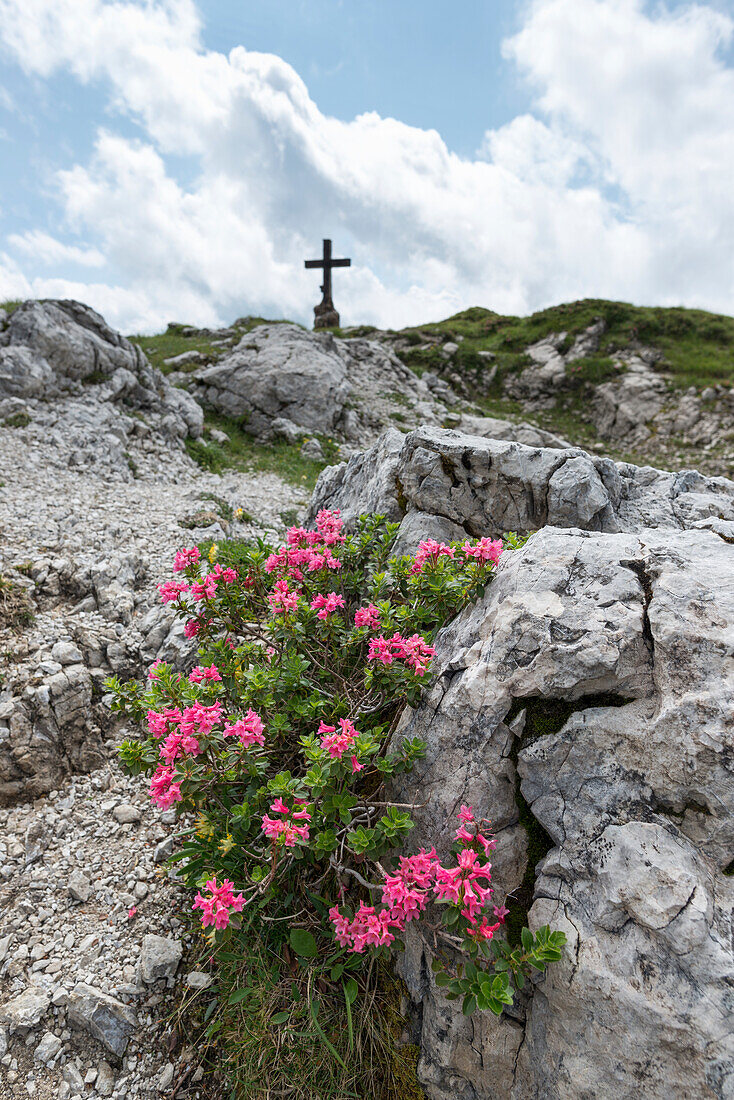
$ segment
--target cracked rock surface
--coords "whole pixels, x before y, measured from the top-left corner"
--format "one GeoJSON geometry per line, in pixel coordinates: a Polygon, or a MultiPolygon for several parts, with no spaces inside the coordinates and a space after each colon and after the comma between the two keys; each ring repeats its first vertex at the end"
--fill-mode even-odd
{"type": "Polygon", "coordinates": [[[311,500],[309,517],[325,506],[338,507],[349,522],[365,511],[377,511],[404,523],[399,543],[413,546],[427,535],[445,538],[478,537],[510,530],[526,533],[547,525],[613,533],[650,527],[678,529],[710,527],[734,539],[734,482],[724,477],[707,477],[693,470],[674,473],[612,461],[575,448],[530,447],[517,442],[488,439],[428,426],[404,436],[393,430],[386,432],[370,449],[322,472],[311,500]]]}
{"type": "Polygon", "coordinates": [[[491,862],[498,896],[520,891],[527,874],[528,834],[520,822],[515,783],[551,848],[535,871],[529,927],[549,923],[569,936],[563,956],[512,1011],[498,1020],[477,1013],[468,1020],[429,980],[433,945],[412,932],[399,967],[418,1006],[419,1075],[431,1100],[483,1100],[500,1096],[518,1100],[687,1096],[696,1100],[731,1097],[734,1087],[731,916],[734,889],[727,871],[734,842],[734,786],[731,781],[734,699],[734,554],[730,544],[709,530],[643,530],[636,534],[609,534],[547,528],[533,535],[521,551],[506,554],[483,601],[466,611],[439,636],[436,683],[422,704],[406,717],[396,735],[425,738],[429,751],[397,789],[401,799],[423,802],[413,843],[449,848],[461,802],[493,820],[499,842],[491,862]],[[524,729],[526,708],[551,700],[570,703],[570,718],[542,737],[524,729]]]}

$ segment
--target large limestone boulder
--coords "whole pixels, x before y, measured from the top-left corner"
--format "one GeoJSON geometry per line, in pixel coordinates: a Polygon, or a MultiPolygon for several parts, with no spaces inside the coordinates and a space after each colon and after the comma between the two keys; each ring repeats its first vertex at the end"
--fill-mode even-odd
{"type": "MultiPolygon", "coordinates": [[[[190,390],[201,402],[225,415],[242,421],[244,429],[258,438],[268,439],[291,432],[303,431],[331,435],[347,443],[371,443],[394,420],[412,427],[420,423],[440,424],[448,409],[426,384],[404,365],[389,348],[376,341],[360,338],[340,339],[327,332],[313,333],[291,324],[262,325],[243,336],[235,348],[214,365],[199,370],[189,377],[190,390]]],[[[451,394],[445,386],[441,397],[451,394]]]]}
{"type": "Polygon", "coordinates": [[[684,1097],[709,1100],[734,1095],[734,1046],[731,1023],[734,970],[730,942],[733,889],[729,863],[734,842],[734,785],[731,781],[734,699],[734,566],[731,545],[710,530],[656,530],[612,534],[545,528],[501,561],[495,580],[477,605],[468,609],[438,637],[435,684],[419,708],[407,714],[395,738],[418,736],[428,742],[427,755],[396,788],[396,799],[418,803],[412,846],[434,842],[444,852],[452,841],[456,809],[463,801],[493,820],[500,841],[492,861],[498,894],[512,893],[528,906],[530,927],[549,923],[569,936],[563,956],[504,1017],[465,1016],[431,982],[432,945],[412,929],[399,965],[414,1001],[421,1046],[419,1074],[430,1100],[568,1100],[684,1097]]]}
{"type": "Polygon", "coordinates": [[[334,431],[342,415],[351,390],[347,380],[345,364],[334,348],[334,341],[330,334],[318,335],[307,332],[294,324],[262,325],[245,335],[229,355],[216,364],[199,371],[193,377],[194,393],[205,404],[232,418],[242,419],[248,431],[257,436],[267,435],[273,420],[283,418],[311,431],[329,433],[334,431]]]}
{"type": "Polygon", "coordinates": [[[16,411],[20,400],[55,402],[60,398],[82,398],[83,408],[92,422],[87,434],[93,438],[106,434],[105,421],[109,420],[109,409],[129,408],[145,412],[162,435],[175,440],[200,436],[203,429],[203,411],[187,392],[172,387],[160,372],[151,366],[140,348],[109,327],[101,316],[89,307],[74,301],[28,300],[16,308],[0,335],[0,407],[9,402],[7,411],[16,411]]]}
{"type": "Polygon", "coordinates": [[[548,525],[614,533],[647,527],[679,529],[710,526],[734,535],[734,482],[722,477],[706,477],[692,470],[675,473],[620,463],[573,448],[528,447],[519,443],[484,438],[427,426],[404,436],[393,430],[384,434],[372,448],[322,472],[314,492],[309,515],[312,519],[321,507],[339,507],[349,522],[365,511],[376,511],[405,524],[401,537],[409,528],[411,539],[400,538],[408,546],[440,523],[450,537],[496,535],[508,530],[526,533],[548,525]]]}

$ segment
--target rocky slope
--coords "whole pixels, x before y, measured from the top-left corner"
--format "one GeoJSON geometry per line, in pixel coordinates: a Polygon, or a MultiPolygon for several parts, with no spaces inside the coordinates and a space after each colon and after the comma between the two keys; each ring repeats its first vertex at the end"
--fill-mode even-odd
{"type": "Polygon", "coordinates": [[[161,866],[171,841],[166,818],[151,812],[142,783],[122,778],[109,755],[122,731],[109,713],[103,687],[107,675],[138,676],[159,655],[185,669],[193,654],[156,595],[175,549],[186,543],[279,530],[306,506],[306,494],[274,473],[254,474],[234,452],[235,432],[250,432],[253,451],[288,464],[289,475],[341,452],[349,461],[323,471],[309,508],[341,507],[347,519],[372,509],[400,521],[399,546],[408,550],[424,536],[447,539],[535,531],[522,550],[505,556],[485,596],[444,631],[437,648],[437,682],[400,730],[426,739],[429,753],[398,793],[420,803],[417,840],[447,846],[456,806],[468,801],[493,818],[500,840],[493,863],[498,889],[512,892],[534,926],[549,922],[569,935],[565,959],[501,1020],[461,1016],[429,979],[433,944],[411,934],[400,965],[414,1005],[413,1030],[421,1048],[420,1076],[430,1100],[537,1100],[681,1096],[723,1100],[734,1090],[734,1051],[731,1044],[731,717],[734,701],[734,483],[716,474],[723,451],[708,451],[710,474],[640,466],[567,444],[567,422],[544,420],[552,402],[585,394],[590,418],[607,402],[609,434],[656,447],[673,405],[726,434],[728,387],[711,399],[673,389],[639,341],[616,376],[575,384],[574,362],[587,374],[615,327],[582,311],[565,333],[526,327],[513,336],[530,357],[509,365],[491,333],[441,329],[411,334],[311,334],[291,325],[242,320],[228,330],[169,334],[165,377],[140,348],[164,346],[125,340],[78,302],[28,302],[0,320],[0,1095],[12,1097],[199,1095],[203,1087],[192,1050],[172,1044],[161,1020],[170,993],[207,983],[184,958],[176,882],[161,866]],[[494,368],[509,405],[481,396],[494,368]],[[233,465],[222,474],[201,471],[189,455],[208,465],[214,453],[233,465]],[[652,393],[660,398],[644,432],[641,417],[652,393]]]}
{"type": "Polygon", "coordinates": [[[0,1097],[49,1099],[171,1095],[202,1095],[201,1074],[191,1048],[173,1042],[165,1020],[173,988],[194,995],[206,976],[189,975],[193,965],[179,962],[185,937],[176,913],[186,900],[161,864],[170,851],[169,824],[151,809],[144,782],[123,777],[110,755],[123,731],[109,712],[103,686],[108,675],[139,676],[160,655],[184,669],[192,651],[158,599],[156,585],[168,575],[174,550],[205,538],[282,531],[281,514],[302,508],[306,495],[273,474],[205,473],[186,455],[184,438],[201,431],[202,411],[193,399],[172,387],[137,349],[107,327],[99,316],[75,303],[27,303],[13,314],[0,339],[0,1097]]]}
{"type": "Polygon", "coordinates": [[[549,923],[568,934],[563,961],[538,980],[519,1009],[498,1019],[463,1016],[432,982],[430,964],[437,946],[413,931],[399,965],[415,1004],[415,1032],[422,1051],[418,1074],[431,1100],[666,1097],[671,1090],[696,1100],[728,1097],[734,1089],[734,1043],[731,1030],[732,792],[734,673],[734,482],[687,472],[675,475],[588,456],[577,450],[553,452],[424,428],[406,437],[387,436],[365,454],[321,476],[311,508],[327,499],[351,518],[367,505],[402,521],[398,539],[407,548],[426,535],[443,538],[540,529],[519,552],[506,554],[484,599],[464,612],[438,637],[438,679],[420,706],[406,716],[395,737],[419,736],[428,742],[427,756],[395,792],[401,800],[418,802],[416,843],[450,846],[457,807],[466,802],[493,821],[500,841],[493,859],[495,882],[528,908],[531,928],[549,923]]]}
{"type": "Polygon", "coordinates": [[[323,400],[324,409],[299,430],[333,433],[341,443],[366,445],[389,424],[404,431],[424,423],[454,427],[493,438],[507,438],[530,444],[554,445],[552,437],[643,465],[692,466],[708,473],[734,476],[734,319],[697,310],[637,307],[617,302],[586,300],[551,308],[526,318],[504,317],[476,307],[443,321],[393,333],[367,326],[314,336],[295,326],[268,323],[259,318],[240,318],[231,328],[212,332],[173,324],[163,336],[135,338],[179,384],[189,384],[189,372],[197,371],[197,387],[209,379],[214,385],[200,389],[220,411],[250,418],[252,431],[269,434],[271,421],[311,385],[323,400]],[[276,344],[294,354],[280,393],[271,367],[276,344]],[[252,404],[234,397],[238,382],[258,375],[252,404]]]}

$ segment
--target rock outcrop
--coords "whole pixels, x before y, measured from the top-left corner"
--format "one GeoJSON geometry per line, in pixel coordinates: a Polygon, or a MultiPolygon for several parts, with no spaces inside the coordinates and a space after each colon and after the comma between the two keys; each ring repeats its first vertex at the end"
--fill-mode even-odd
{"type": "Polygon", "coordinates": [[[76,301],[27,301],[17,307],[0,331],[0,420],[22,417],[79,438],[79,463],[96,459],[98,453],[104,464],[126,468],[124,451],[131,435],[152,433],[179,444],[188,436],[198,437],[202,434],[203,412],[191,395],[170,385],[159,371],[151,367],[141,349],[110,328],[98,313],[76,301]]]}
{"type": "Polygon", "coordinates": [[[676,474],[609,461],[579,451],[536,448],[424,428],[404,437],[390,432],[366,453],[322,474],[310,508],[341,507],[348,521],[371,509],[400,521],[399,546],[412,549],[421,537],[454,538],[536,530],[521,551],[506,553],[484,598],[449,625],[437,638],[436,682],[420,705],[406,715],[394,738],[419,737],[428,743],[427,755],[395,788],[395,800],[417,804],[411,846],[451,847],[457,807],[466,802],[493,821],[499,842],[492,861],[498,900],[509,894],[528,910],[531,928],[548,923],[569,937],[563,958],[500,1020],[479,1015],[466,1019],[431,981],[434,944],[411,928],[399,967],[415,1005],[415,1033],[421,1049],[419,1076],[431,1100],[571,1100],[678,1095],[724,1100],[734,1088],[734,1047],[728,1025],[734,969],[729,943],[733,891],[731,878],[734,679],[734,483],[689,471],[676,474]]]}
{"type": "Polygon", "coordinates": [[[266,324],[244,335],[235,348],[213,365],[194,372],[189,378],[190,390],[202,404],[241,422],[246,431],[264,441],[287,433],[289,427],[336,437],[343,441],[363,444],[372,440],[395,419],[410,426],[424,422],[439,425],[447,412],[447,404],[457,400],[446,385],[435,378],[435,393],[382,344],[362,338],[340,339],[328,332],[312,333],[292,324],[266,324]]]}
{"type": "Polygon", "coordinates": [[[711,531],[642,531],[638,536],[546,529],[532,536],[522,551],[506,554],[482,602],[464,612],[439,638],[437,682],[420,707],[407,717],[395,737],[418,736],[428,741],[428,753],[397,791],[401,801],[417,801],[415,843],[451,844],[456,807],[465,802],[493,820],[500,841],[492,859],[497,889],[527,899],[531,928],[547,923],[568,934],[563,959],[536,982],[528,998],[500,1020],[464,1016],[429,980],[432,946],[412,932],[400,968],[419,1011],[420,1077],[431,1100],[605,1098],[678,1095],[725,1100],[734,1086],[731,984],[734,972],[729,941],[733,887],[727,872],[734,840],[731,772],[734,695],[734,613],[732,547],[711,531]]]}
{"type": "Polygon", "coordinates": [[[310,517],[323,507],[339,507],[349,522],[365,511],[379,512],[402,522],[401,545],[415,544],[426,530],[440,531],[442,537],[482,536],[512,530],[523,534],[547,525],[613,533],[651,528],[709,527],[734,538],[734,482],[721,477],[707,478],[695,471],[667,472],[591,455],[577,448],[557,449],[532,447],[427,427],[404,436],[394,431],[385,433],[372,448],[342,464],[322,471],[312,498],[310,517]]]}

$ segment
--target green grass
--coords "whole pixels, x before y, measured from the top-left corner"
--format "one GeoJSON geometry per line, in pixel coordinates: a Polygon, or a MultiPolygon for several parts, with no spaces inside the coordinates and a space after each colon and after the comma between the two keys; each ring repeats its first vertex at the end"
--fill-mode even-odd
{"type": "Polygon", "coordinates": [[[285,481],[311,491],[321,471],[328,465],[338,461],[337,445],[333,439],[319,434],[314,436],[321,444],[326,460],[321,462],[301,457],[299,444],[289,444],[282,439],[267,445],[255,442],[236,421],[210,413],[206,416],[204,440],[186,440],[187,452],[202,468],[217,473],[226,468],[234,468],[246,471],[275,473],[285,481]],[[207,438],[213,428],[223,431],[230,437],[227,444],[217,444],[207,438]]]}
{"type": "Polygon", "coordinates": [[[314,981],[312,973],[286,948],[277,946],[275,934],[271,942],[235,939],[217,955],[217,985],[201,994],[191,994],[179,1009],[178,1031],[194,1037],[198,1056],[224,1076],[227,1100],[266,1100],[270,1097],[287,1097],[291,1100],[425,1100],[416,1080],[417,1047],[398,1044],[405,1022],[399,1010],[403,988],[384,963],[375,963],[352,1006],[345,1006],[343,979],[314,981]]]}
{"type": "Polygon", "coordinates": [[[31,421],[31,417],[26,413],[21,411],[10,415],[10,416],[4,419],[3,424],[5,427],[14,428],[19,428],[26,427],[31,421]]]}
{"type": "MultiPolygon", "coordinates": [[[[464,337],[458,356],[469,357],[481,349],[495,352],[501,372],[519,369],[518,357],[527,346],[554,333],[567,332],[564,350],[569,348],[574,337],[600,317],[604,318],[607,328],[601,342],[599,356],[604,358],[636,341],[656,347],[663,353],[664,360],[658,367],[667,374],[672,385],[683,388],[694,386],[700,389],[718,383],[730,385],[734,382],[734,318],[700,310],[675,307],[638,307],[626,303],[595,299],[586,299],[549,308],[525,317],[503,316],[481,307],[473,307],[437,324],[419,326],[405,331],[402,335],[419,334],[449,338],[464,337]]],[[[416,349],[415,355],[420,363],[432,359],[416,349]]]]}
{"type": "Polygon", "coordinates": [[[10,316],[22,303],[22,299],[9,299],[11,300],[0,301],[0,309],[4,310],[10,316]]]}
{"type": "Polygon", "coordinates": [[[4,577],[0,574],[0,627],[16,632],[32,624],[35,618],[34,606],[26,590],[4,577]]]}

